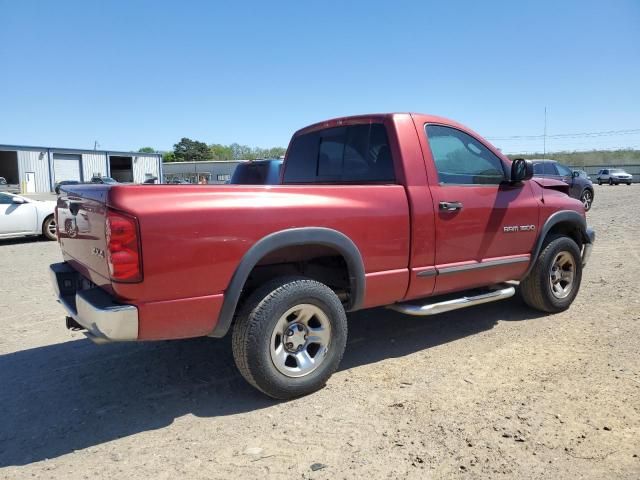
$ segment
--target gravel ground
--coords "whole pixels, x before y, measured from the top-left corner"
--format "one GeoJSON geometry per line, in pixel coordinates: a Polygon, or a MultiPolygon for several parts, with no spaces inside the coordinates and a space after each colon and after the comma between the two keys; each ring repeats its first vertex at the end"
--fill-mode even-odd
{"type": "Polygon", "coordinates": [[[308,397],[284,403],[269,400],[247,385],[234,368],[228,340],[203,339],[139,344],[96,345],[63,327],[63,310],[54,300],[47,273],[48,264],[61,259],[57,244],[36,240],[0,241],[0,478],[157,478],[363,478],[640,478],[640,241],[640,186],[596,187],[595,204],[588,216],[599,236],[577,300],[569,311],[549,317],[527,309],[517,298],[421,320],[381,309],[350,315],[350,338],[343,364],[324,390],[308,397]]]}

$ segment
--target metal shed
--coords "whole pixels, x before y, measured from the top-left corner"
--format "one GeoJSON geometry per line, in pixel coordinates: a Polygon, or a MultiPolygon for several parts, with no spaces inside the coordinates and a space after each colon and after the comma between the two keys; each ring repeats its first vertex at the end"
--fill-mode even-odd
{"type": "Polygon", "coordinates": [[[87,182],[96,176],[110,176],[118,181],[128,183],[141,183],[151,178],[162,179],[162,158],[160,153],[122,152],[101,150],[11,145],[0,145],[0,177],[4,177],[15,190],[24,193],[42,193],[54,191],[56,183],[65,180],[72,180],[87,182]]]}

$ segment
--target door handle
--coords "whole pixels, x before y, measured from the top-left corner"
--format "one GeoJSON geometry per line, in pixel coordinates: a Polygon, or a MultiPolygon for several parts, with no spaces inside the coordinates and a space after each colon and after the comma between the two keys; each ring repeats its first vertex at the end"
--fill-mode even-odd
{"type": "Polygon", "coordinates": [[[456,201],[440,201],[439,206],[440,210],[449,211],[457,211],[462,209],[464,205],[460,202],[456,201]]]}

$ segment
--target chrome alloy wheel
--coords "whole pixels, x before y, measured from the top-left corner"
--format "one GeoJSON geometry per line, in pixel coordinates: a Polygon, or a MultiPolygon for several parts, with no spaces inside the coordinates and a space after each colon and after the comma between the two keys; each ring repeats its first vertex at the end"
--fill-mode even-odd
{"type": "Polygon", "coordinates": [[[581,200],[585,209],[585,210],[589,210],[592,202],[593,201],[593,197],[590,191],[589,190],[585,190],[582,195],[581,200]]]}
{"type": "Polygon", "coordinates": [[[561,251],[556,256],[552,264],[549,279],[552,294],[557,298],[560,299],[566,298],[571,292],[573,287],[575,276],[576,266],[574,257],[568,251],[561,251]]]}
{"type": "Polygon", "coordinates": [[[331,326],[328,316],[317,306],[310,304],[299,304],[286,311],[278,320],[271,336],[270,345],[270,351],[272,362],[279,372],[288,377],[302,377],[309,374],[318,368],[326,358],[331,340],[331,326]]]}
{"type": "Polygon", "coordinates": [[[56,231],[56,223],[55,219],[53,219],[48,223],[47,228],[48,231],[51,236],[56,237],[57,232],[56,231]]]}

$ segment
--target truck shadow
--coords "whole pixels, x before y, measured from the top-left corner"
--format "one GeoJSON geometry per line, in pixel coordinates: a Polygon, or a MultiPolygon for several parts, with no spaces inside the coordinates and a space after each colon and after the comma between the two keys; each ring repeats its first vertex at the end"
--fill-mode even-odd
{"type": "MultiPolygon", "coordinates": [[[[23,465],[56,457],[137,433],[165,427],[186,413],[202,417],[234,415],[269,407],[277,403],[251,388],[237,372],[233,363],[229,339],[215,340],[205,338],[180,341],[95,346],[89,340],[79,340],[0,355],[0,466],[23,465]]],[[[465,311],[452,312],[429,318],[408,317],[385,309],[368,310],[349,315],[350,340],[341,366],[343,370],[407,355],[493,328],[500,321],[520,321],[534,318],[541,315],[526,308],[516,299],[481,306],[465,311]]]]}

